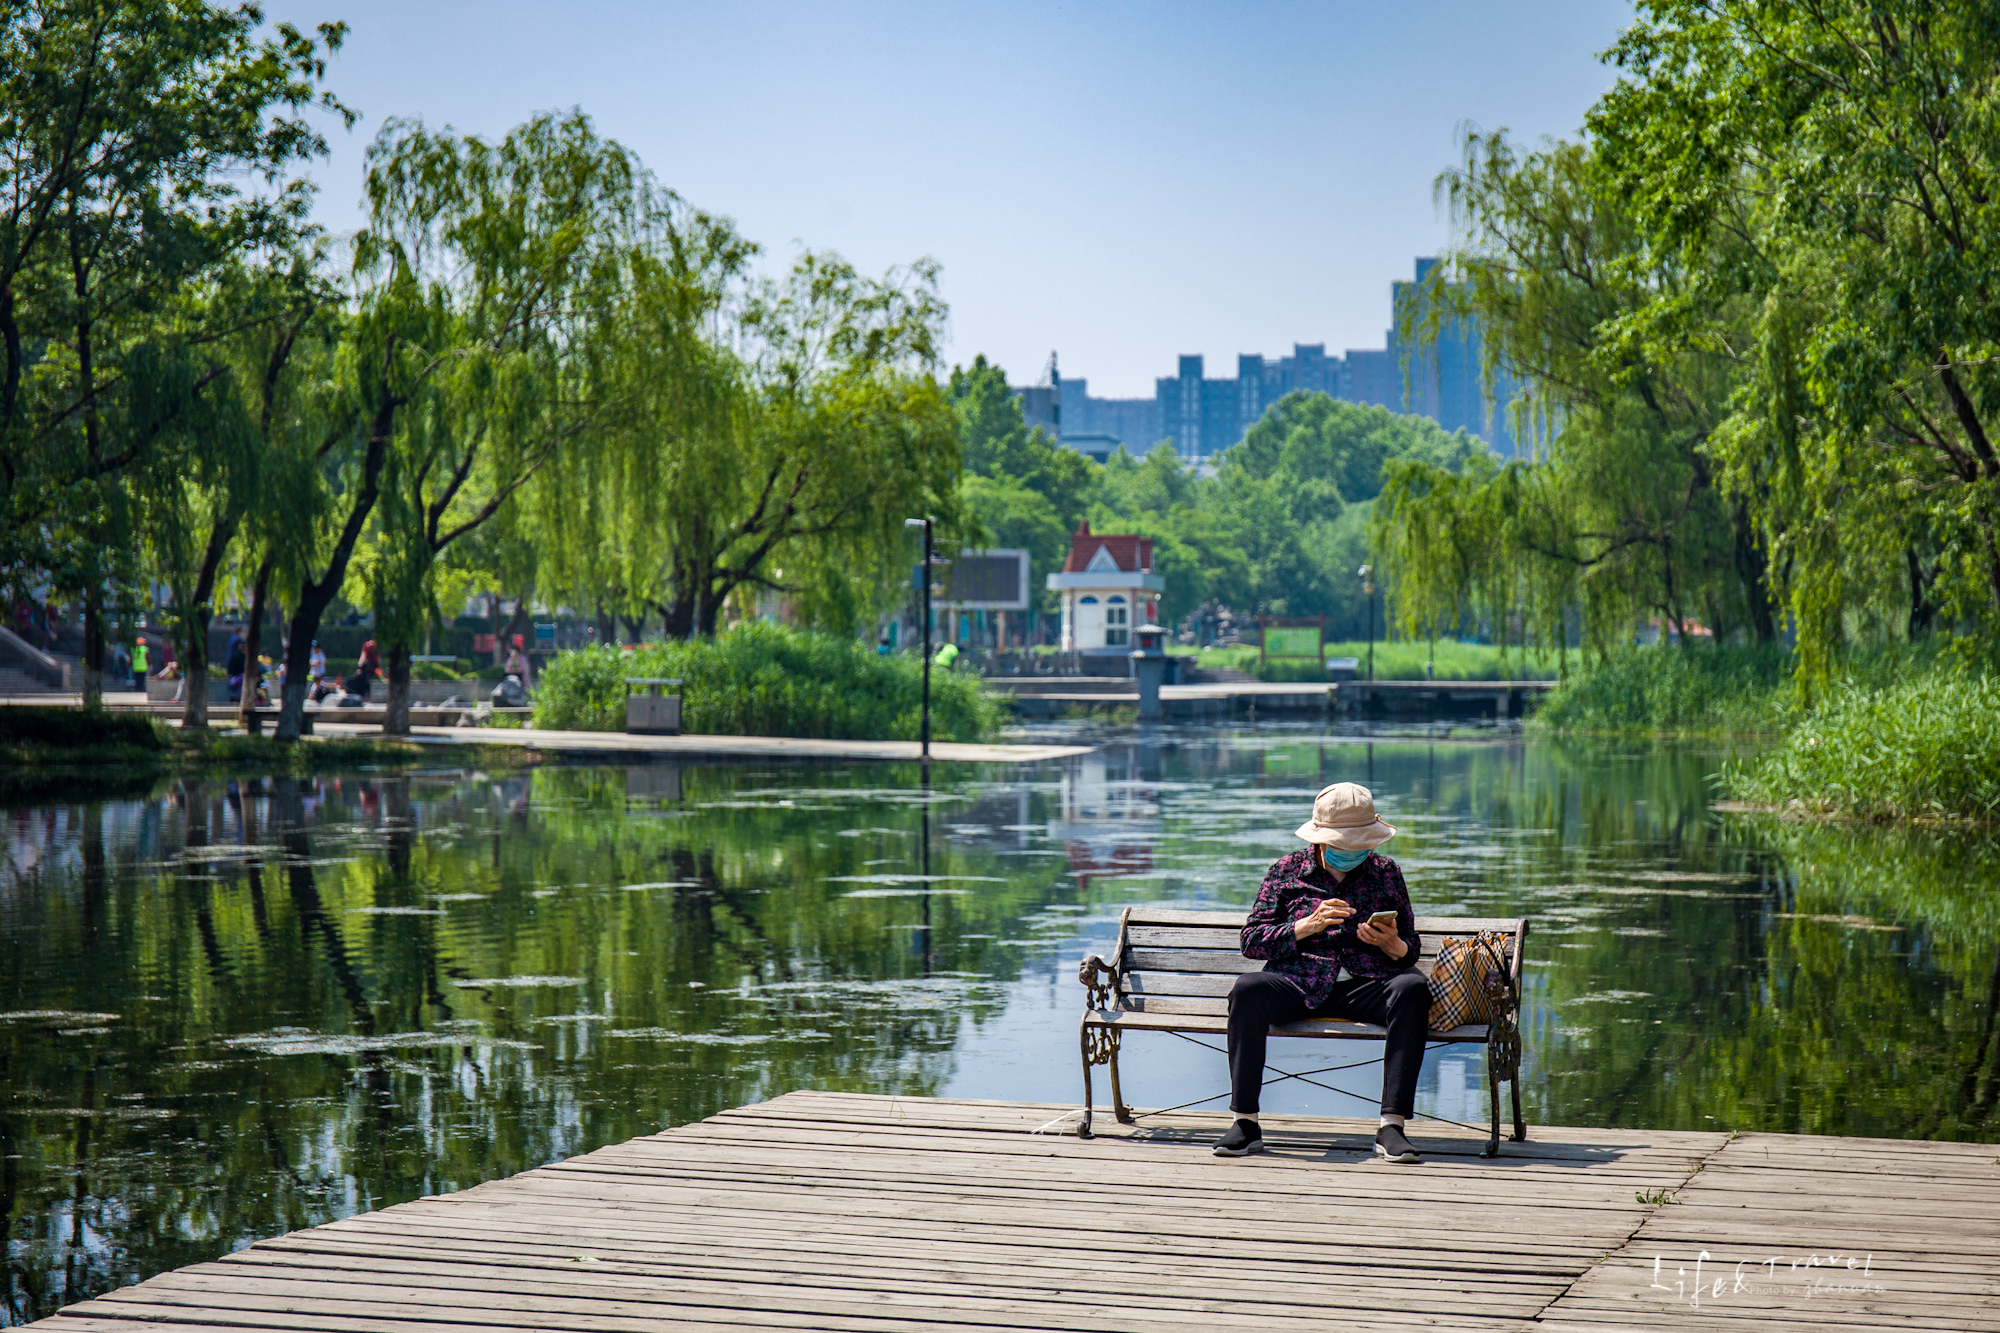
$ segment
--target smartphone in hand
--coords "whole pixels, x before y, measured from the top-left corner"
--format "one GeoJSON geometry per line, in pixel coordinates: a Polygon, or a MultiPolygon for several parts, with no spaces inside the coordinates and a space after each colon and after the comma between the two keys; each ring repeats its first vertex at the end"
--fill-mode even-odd
{"type": "Polygon", "coordinates": [[[1381,929],[1396,930],[1398,922],[1398,913],[1391,910],[1375,912],[1369,918],[1369,924],[1381,929]]]}

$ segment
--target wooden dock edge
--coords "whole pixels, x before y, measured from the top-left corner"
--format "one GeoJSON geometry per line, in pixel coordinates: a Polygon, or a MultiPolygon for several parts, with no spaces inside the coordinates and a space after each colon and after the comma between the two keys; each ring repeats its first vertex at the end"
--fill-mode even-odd
{"type": "Polygon", "coordinates": [[[38,1326],[63,1333],[180,1333],[199,1328],[437,1333],[526,1328],[598,1333],[679,1329],[940,1333],[970,1329],[1135,1331],[1380,1329],[1745,1330],[1990,1329],[2000,1325],[2000,1158],[1994,1145],[1537,1126],[1495,1160],[1478,1157],[1479,1133],[1419,1123],[1413,1135],[1426,1161],[1398,1167],[1372,1157],[1372,1121],[1267,1115],[1267,1154],[1220,1160],[1207,1151],[1225,1116],[1147,1115],[1082,1142],[1062,1131],[1070,1106],[799,1091],[506,1178],[277,1237],[67,1308],[38,1326]]]}

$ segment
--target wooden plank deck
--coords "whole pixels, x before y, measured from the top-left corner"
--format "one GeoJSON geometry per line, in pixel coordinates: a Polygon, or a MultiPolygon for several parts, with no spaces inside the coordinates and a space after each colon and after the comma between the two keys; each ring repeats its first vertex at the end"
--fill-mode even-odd
{"type": "Polygon", "coordinates": [[[1454,1330],[1973,1329],[2000,1328],[2000,1150],[1993,1146],[1777,1136],[1539,1128],[1493,1161],[1476,1156],[1483,1135],[1420,1128],[1421,1166],[1388,1166],[1370,1156],[1372,1121],[1267,1117],[1268,1154],[1234,1161],[1209,1154],[1223,1117],[1178,1113],[1076,1140],[1070,1107],[800,1092],[481,1186],[282,1236],[72,1307],[35,1326],[60,1333],[168,1333],[199,1328],[457,1333],[494,1328],[636,1333],[664,1329],[937,1332],[968,1329],[1197,1331],[1445,1328],[1454,1330]]]}

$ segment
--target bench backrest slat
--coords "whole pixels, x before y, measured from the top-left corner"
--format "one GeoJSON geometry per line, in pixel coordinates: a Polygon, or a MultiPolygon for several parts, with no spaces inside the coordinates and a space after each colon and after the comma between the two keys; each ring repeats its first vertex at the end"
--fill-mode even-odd
{"type": "MultiPolygon", "coordinates": [[[[1237,976],[1263,970],[1263,962],[1242,957],[1240,934],[1248,913],[1129,909],[1120,925],[1119,991],[1122,1006],[1149,1012],[1203,1014],[1226,1012],[1227,997],[1237,976]]],[[[1439,947],[1449,938],[1469,936],[1479,931],[1497,931],[1507,936],[1507,953],[1512,956],[1516,939],[1525,932],[1522,919],[1488,918],[1418,917],[1415,922],[1424,944],[1417,966],[1428,975],[1439,947]]],[[[1513,970],[1518,973],[1519,961],[1509,958],[1513,970]]]]}
{"type": "Polygon", "coordinates": [[[1166,948],[1217,949],[1239,949],[1242,922],[1231,926],[1182,926],[1133,923],[1128,929],[1127,940],[1129,945],[1166,948]]]}
{"type": "Polygon", "coordinates": [[[1211,974],[1216,973],[1236,974],[1261,970],[1264,964],[1259,960],[1246,959],[1237,951],[1208,950],[1198,951],[1128,948],[1123,967],[1129,970],[1211,974]]]}

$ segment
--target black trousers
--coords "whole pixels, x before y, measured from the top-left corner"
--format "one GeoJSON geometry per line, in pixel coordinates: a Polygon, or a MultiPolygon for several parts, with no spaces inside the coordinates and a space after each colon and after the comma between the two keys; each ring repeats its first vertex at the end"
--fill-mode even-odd
{"type": "Polygon", "coordinates": [[[1428,1031],[1429,983],[1424,975],[1412,968],[1385,979],[1351,978],[1338,982],[1324,1005],[1309,1011],[1302,993],[1292,982],[1278,974],[1263,972],[1240,975],[1232,986],[1228,1008],[1227,1048],[1232,1090],[1231,1109],[1241,1115],[1259,1112],[1269,1026],[1313,1016],[1341,1018],[1381,1025],[1387,1029],[1381,1112],[1411,1116],[1428,1031]]]}

